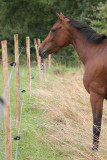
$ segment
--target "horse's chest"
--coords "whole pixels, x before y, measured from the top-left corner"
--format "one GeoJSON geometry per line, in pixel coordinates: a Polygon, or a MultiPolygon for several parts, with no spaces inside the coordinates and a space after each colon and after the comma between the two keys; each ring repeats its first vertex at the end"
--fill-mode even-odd
{"type": "Polygon", "coordinates": [[[89,93],[89,86],[90,82],[89,84],[90,80],[90,76],[85,74],[84,74],[83,78],[83,82],[84,86],[88,93],[89,93]]]}
{"type": "Polygon", "coordinates": [[[83,80],[84,86],[88,93],[90,93],[92,91],[99,94],[104,95],[106,94],[107,90],[107,80],[105,78],[105,73],[104,75],[103,71],[101,71],[98,69],[92,68],[94,69],[88,70],[86,70],[84,74],[83,80]]]}

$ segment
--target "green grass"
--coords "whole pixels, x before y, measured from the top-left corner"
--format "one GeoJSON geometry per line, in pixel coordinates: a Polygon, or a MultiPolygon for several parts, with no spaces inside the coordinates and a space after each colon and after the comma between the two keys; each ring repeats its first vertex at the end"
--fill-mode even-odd
{"type": "MultiPolygon", "coordinates": [[[[17,160],[93,160],[103,160],[107,159],[106,149],[107,147],[107,140],[106,136],[107,130],[107,110],[105,106],[107,106],[107,101],[104,102],[104,106],[102,124],[102,130],[100,138],[100,144],[98,152],[93,152],[91,148],[92,144],[92,113],[89,100],[89,94],[85,91],[82,80],[83,76],[83,68],[75,67],[70,68],[63,66],[53,66],[48,71],[46,76],[46,80],[44,81],[42,76],[42,88],[39,87],[37,72],[37,66],[33,63],[31,70],[31,77],[36,77],[32,81],[32,93],[30,98],[28,92],[24,93],[24,100],[22,116],[20,134],[21,140],[19,141],[18,156],[17,160]]],[[[12,78],[10,84],[10,96],[11,118],[11,122],[12,138],[17,137],[16,122],[16,107],[15,84],[15,73],[13,73],[12,78]]],[[[20,65],[20,80],[21,90],[26,89],[27,91],[27,71],[26,65],[20,65]]],[[[1,153],[4,148],[4,127],[2,124],[1,138],[2,136],[2,144],[0,141],[0,160],[3,160],[1,153]],[[3,145],[1,149],[1,144],[3,145]]],[[[0,95],[2,95],[3,89],[3,85],[2,66],[0,66],[0,95]]],[[[15,159],[16,141],[12,140],[12,154],[13,160],[15,159]]],[[[22,92],[21,94],[21,104],[22,102],[22,92]]],[[[11,67],[9,67],[9,72],[11,71],[11,67]]]]}
{"type": "MultiPolygon", "coordinates": [[[[53,152],[53,150],[49,144],[45,142],[44,137],[47,131],[45,127],[41,126],[44,122],[45,117],[44,116],[44,109],[41,108],[40,104],[40,100],[35,97],[36,96],[32,94],[30,98],[27,92],[25,93],[21,93],[21,103],[22,101],[22,94],[24,94],[24,101],[22,114],[21,127],[20,134],[21,140],[19,141],[18,156],[17,160],[60,160],[60,157],[61,153],[54,150],[53,152]]],[[[16,105],[15,86],[15,73],[14,71],[10,82],[10,98],[11,118],[11,125],[12,137],[13,139],[16,135],[17,137],[16,122],[16,105]]],[[[20,90],[26,89],[27,90],[27,69],[25,65],[21,65],[20,68],[20,90]]],[[[2,95],[4,87],[3,86],[3,77],[2,66],[0,66],[0,95],[2,95]]],[[[32,91],[39,89],[38,78],[36,75],[36,78],[32,80],[32,91]]],[[[0,142],[2,145],[3,143],[2,149],[1,146],[0,144],[0,150],[5,150],[4,149],[4,125],[3,123],[1,133],[2,143],[0,142]]],[[[16,146],[17,142],[14,140],[12,140],[12,156],[14,160],[15,158],[15,154],[16,146]]],[[[34,66],[34,64],[31,68],[31,77],[35,77],[35,76],[37,73],[37,67],[34,66]]],[[[4,159],[1,157],[2,155],[0,154],[0,160],[4,159]]],[[[9,67],[9,74],[11,70],[11,67],[9,67]]]]}

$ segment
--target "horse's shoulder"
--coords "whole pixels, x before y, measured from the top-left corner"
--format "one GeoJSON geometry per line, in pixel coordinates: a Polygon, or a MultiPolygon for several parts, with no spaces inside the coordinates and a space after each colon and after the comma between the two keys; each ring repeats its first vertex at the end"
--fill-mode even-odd
{"type": "Polygon", "coordinates": [[[99,61],[99,63],[97,63],[93,61],[93,63],[87,64],[85,68],[85,71],[83,79],[83,81],[84,85],[86,89],[90,94],[90,90],[92,90],[92,89],[97,91],[98,93],[102,92],[100,93],[105,94],[107,86],[107,67],[101,62],[103,61],[99,61]]]}
{"type": "Polygon", "coordinates": [[[100,81],[102,78],[107,79],[107,63],[103,63],[105,62],[101,59],[100,58],[96,59],[93,59],[90,63],[90,61],[85,65],[85,69],[84,78],[83,77],[84,81],[92,82],[90,81],[96,80],[100,81]]]}

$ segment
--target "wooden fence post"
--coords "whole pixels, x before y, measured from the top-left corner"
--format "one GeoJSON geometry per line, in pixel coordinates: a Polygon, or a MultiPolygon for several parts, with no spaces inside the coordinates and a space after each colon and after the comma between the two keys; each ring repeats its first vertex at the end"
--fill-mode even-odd
{"type": "MultiPolygon", "coordinates": [[[[38,40],[38,50],[39,50],[40,42],[40,37],[38,40]]],[[[40,64],[41,67],[41,57],[39,56],[40,64]]],[[[38,51],[38,56],[39,54],[39,53],[38,51]]]]}
{"type": "Polygon", "coordinates": [[[44,80],[46,80],[46,76],[47,66],[47,59],[43,59],[43,74],[44,80]]]}
{"type": "Polygon", "coordinates": [[[38,38],[38,45],[40,45],[40,38],[38,38]]]}
{"type": "Polygon", "coordinates": [[[38,70],[39,78],[39,82],[41,85],[41,57],[39,55],[37,44],[36,39],[34,39],[34,43],[37,57],[38,70]]]}
{"type": "Polygon", "coordinates": [[[18,41],[18,34],[15,34],[14,37],[14,43],[15,47],[14,45],[15,59],[16,64],[15,68],[15,72],[16,86],[16,127],[18,130],[20,119],[20,85],[19,70],[19,56],[18,41]]]}
{"type": "Polygon", "coordinates": [[[26,47],[27,61],[27,72],[28,86],[28,92],[31,97],[31,78],[30,65],[30,41],[29,37],[26,37],[26,47]]]}
{"type": "Polygon", "coordinates": [[[7,41],[5,40],[1,42],[2,50],[2,55],[3,69],[4,85],[5,89],[6,87],[6,91],[5,95],[6,101],[4,109],[4,117],[5,133],[5,160],[12,160],[12,152],[11,137],[11,120],[10,113],[11,115],[10,110],[10,95],[9,91],[8,76],[8,65],[7,50],[7,41]]]}
{"type": "Polygon", "coordinates": [[[50,69],[51,65],[51,54],[49,54],[48,59],[48,66],[50,69]]]}

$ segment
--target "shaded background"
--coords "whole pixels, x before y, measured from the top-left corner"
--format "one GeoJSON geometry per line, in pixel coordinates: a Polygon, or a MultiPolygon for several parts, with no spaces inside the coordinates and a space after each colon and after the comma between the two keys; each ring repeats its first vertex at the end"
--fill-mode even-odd
{"type": "MultiPolygon", "coordinates": [[[[73,1],[69,0],[65,1],[66,0],[12,0],[0,0],[0,41],[6,39],[8,42],[8,53],[10,58],[13,53],[14,55],[14,42],[13,38],[14,34],[18,33],[19,35],[19,45],[21,46],[25,46],[25,37],[30,35],[31,45],[33,45],[33,40],[36,36],[36,38],[40,38],[42,40],[46,37],[52,26],[57,20],[56,12],[61,12],[66,16],[74,18],[78,20],[83,21],[87,23],[94,29],[98,32],[102,33],[107,34],[107,0],[77,0],[73,1]]],[[[67,56],[71,55],[75,55],[75,52],[72,46],[70,45],[57,53],[55,54],[60,55],[67,56]]],[[[31,58],[33,61],[33,54],[34,50],[32,50],[31,54],[31,58]]]]}

